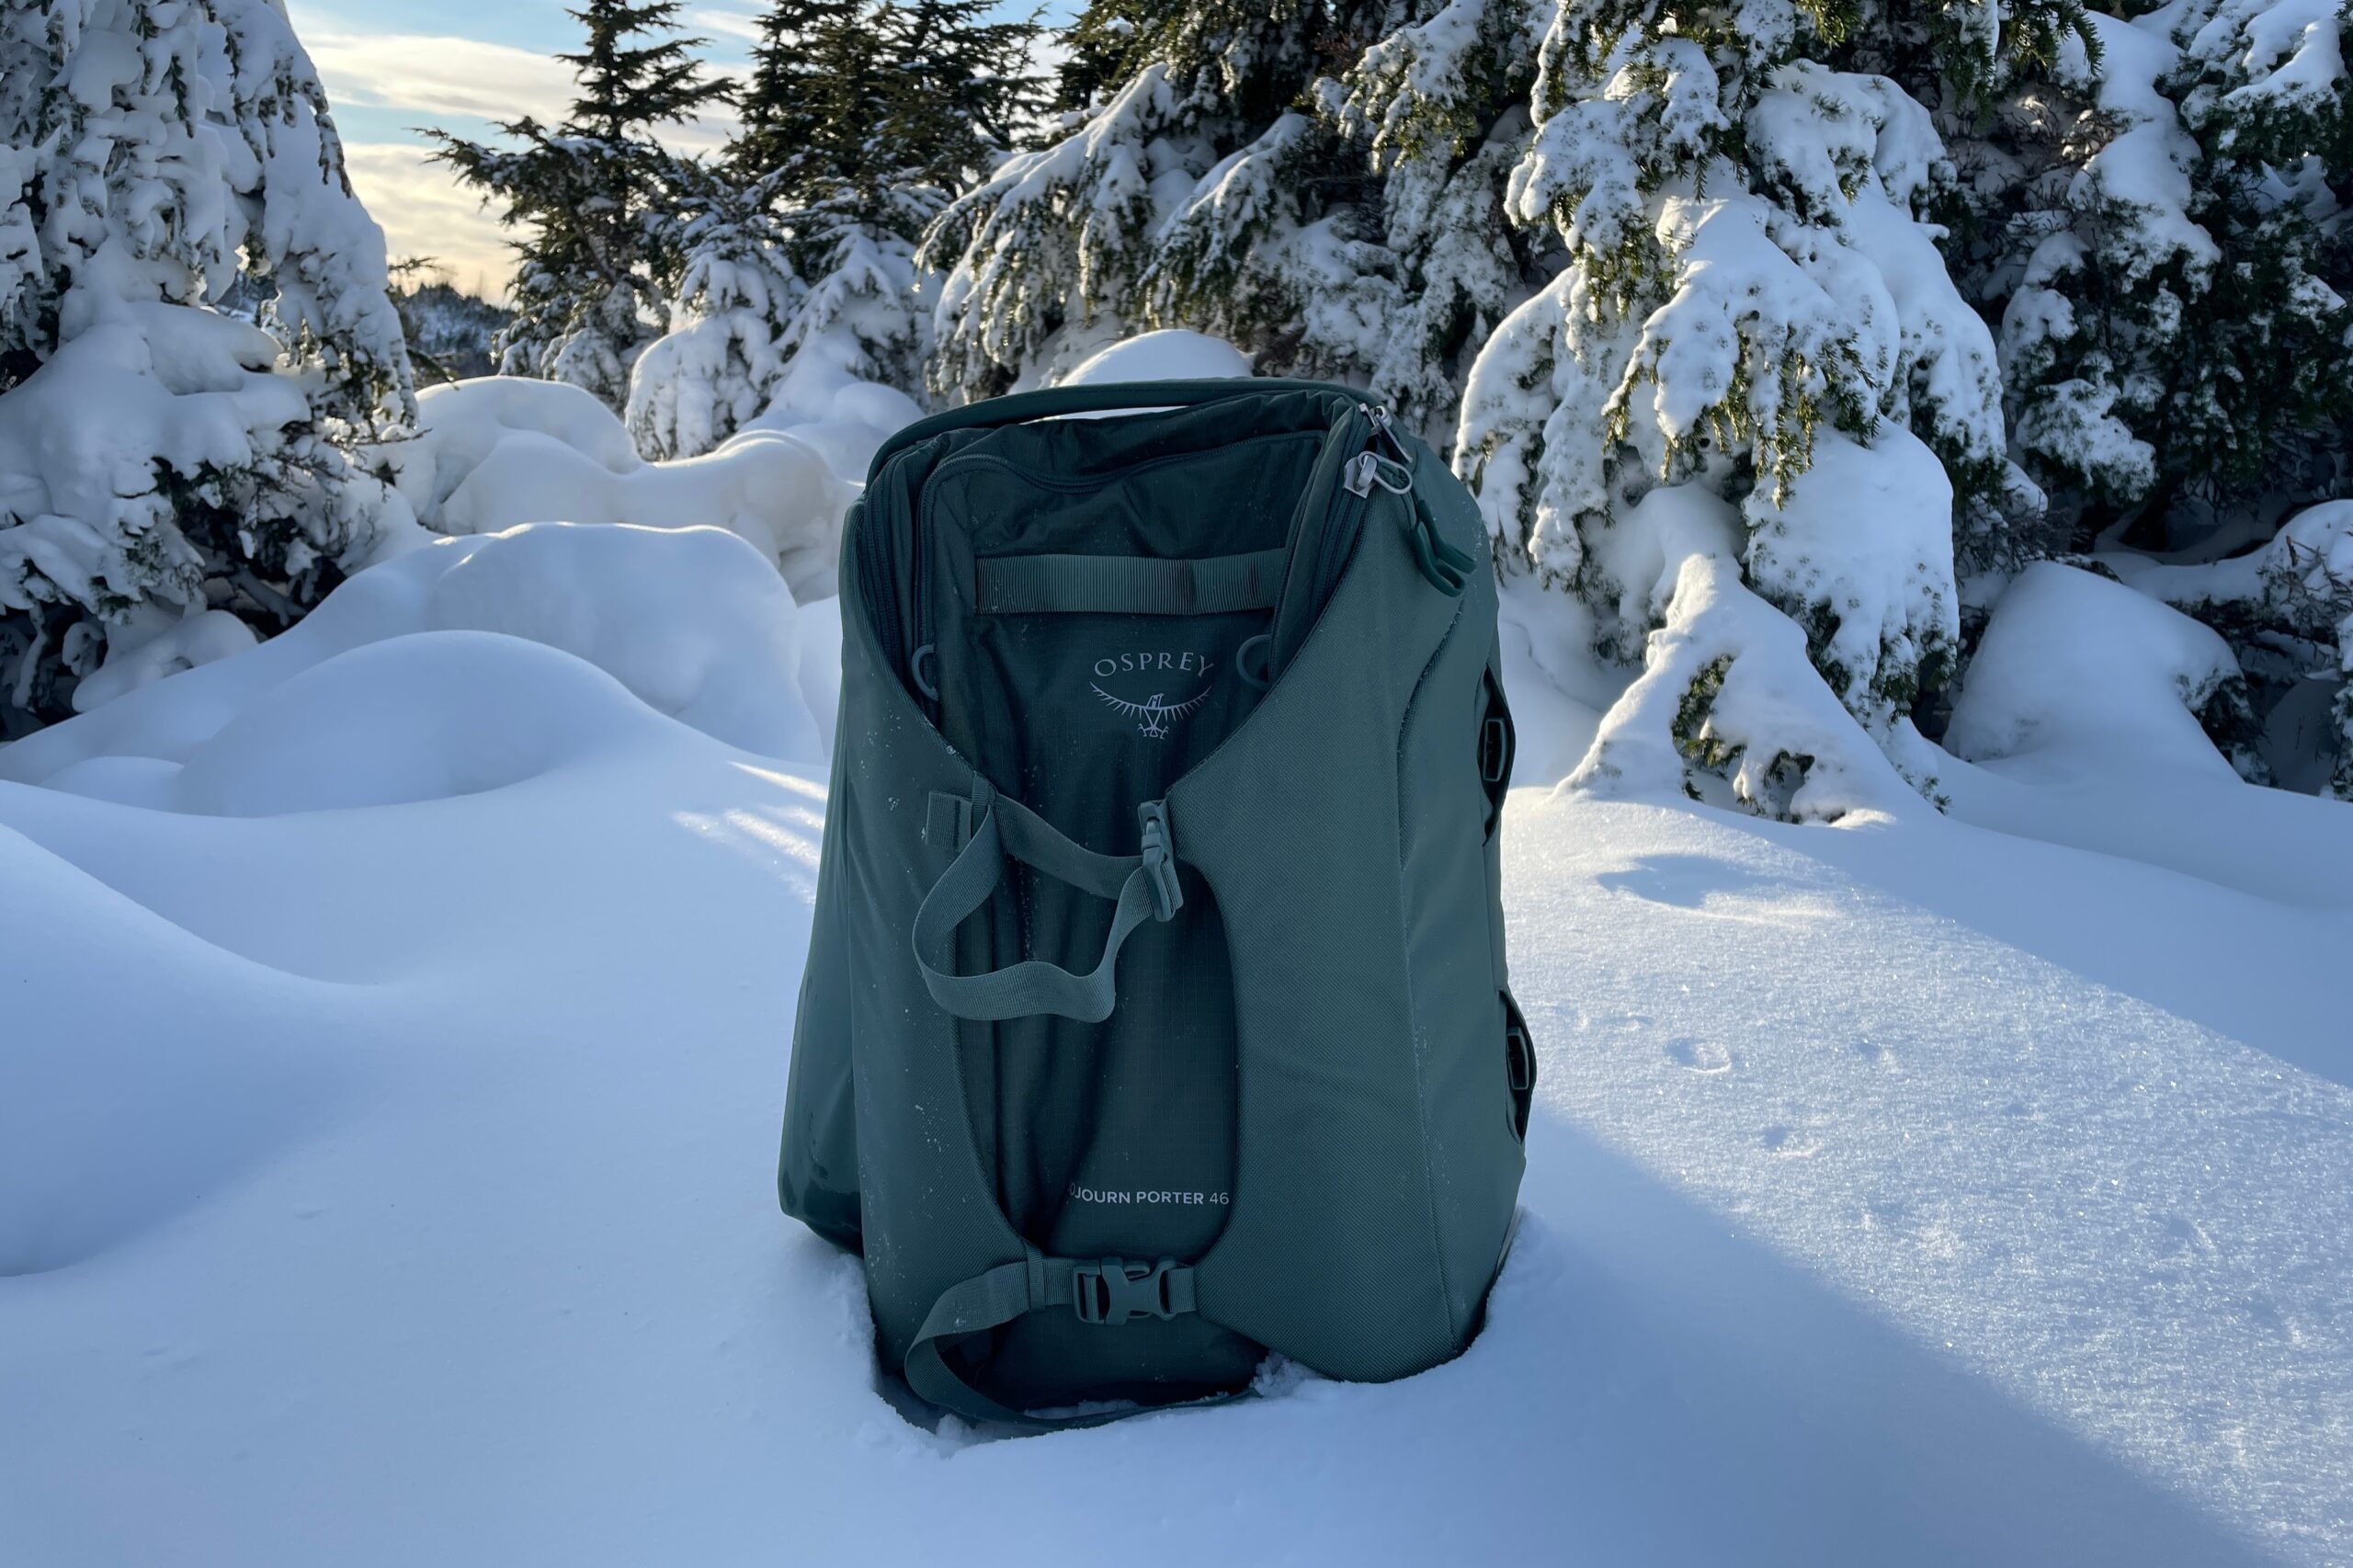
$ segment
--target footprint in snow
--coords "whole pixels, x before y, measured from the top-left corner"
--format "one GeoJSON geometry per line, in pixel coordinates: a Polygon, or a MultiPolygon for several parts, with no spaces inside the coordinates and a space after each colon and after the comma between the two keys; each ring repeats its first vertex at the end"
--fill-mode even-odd
{"type": "Polygon", "coordinates": [[[1669,1059],[1686,1069],[1704,1074],[1716,1074],[1728,1072],[1732,1064],[1728,1051],[1721,1045],[1709,1041],[1688,1039],[1679,1039],[1667,1044],[1665,1051],[1669,1059]]]}
{"type": "Polygon", "coordinates": [[[1818,1141],[1802,1131],[1785,1125],[1777,1124],[1764,1129],[1761,1138],[1767,1151],[1778,1156],[1788,1158],[1808,1158],[1818,1153],[1821,1146],[1818,1141]]]}

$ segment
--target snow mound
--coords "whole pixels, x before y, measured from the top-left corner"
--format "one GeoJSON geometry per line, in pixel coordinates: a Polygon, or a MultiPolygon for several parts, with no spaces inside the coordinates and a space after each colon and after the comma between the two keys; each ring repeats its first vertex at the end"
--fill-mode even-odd
{"type": "Polygon", "coordinates": [[[1972,762],[2001,762],[2019,776],[2048,777],[2157,768],[2235,778],[2234,771],[2203,731],[2196,715],[2240,669],[2221,635],[2151,597],[2088,572],[2053,562],[2037,562],[2008,588],[1997,604],[1956,703],[1944,744],[1972,762]]]}
{"type": "MultiPolygon", "coordinates": [[[[870,426],[861,421],[780,415],[780,421],[812,428],[809,437],[773,424],[742,432],[710,453],[674,462],[646,463],[637,456],[624,426],[598,400],[575,386],[521,378],[492,377],[438,386],[419,396],[419,436],[379,449],[399,474],[398,485],[426,528],[449,534],[493,533],[527,523],[553,521],[654,527],[722,527],[756,545],[781,572],[799,600],[833,592],[841,522],[864,476],[859,447],[870,426]]],[[[850,406],[883,419],[896,415],[887,400],[851,390],[850,406]]]]}
{"type": "Polygon", "coordinates": [[[513,377],[492,376],[436,385],[418,393],[417,436],[384,449],[399,474],[398,486],[423,519],[437,525],[452,493],[498,448],[574,452],[617,476],[642,466],[623,426],[596,396],[573,384],[513,377]]]}
{"type": "Polygon", "coordinates": [[[1868,447],[1832,428],[1815,432],[1812,462],[1778,503],[1762,484],[1743,504],[1752,531],[1747,556],[1750,580],[1760,594],[1799,620],[1814,643],[1814,662],[1851,711],[1881,724],[1909,710],[1918,684],[1935,684],[1954,660],[1960,637],[1952,538],[1952,489],[1939,460],[1919,438],[1893,422],[1883,422],[1868,447]]]}
{"type": "Polygon", "coordinates": [[[784,433],[757,432],[737,436],[710,454],[614,474],[580,453],[511,443],[496,446],[454,491],[436,521],[444,531],[460,534],[499,531],[524,523],[553,520],[657,528],[688,524],[723,528],[756,546],[782,574],[797,598],[820,597],[833,588],[841,521],[858,487],[835,476],[816,449],[784,433]]]}
{"type": "Polygon", "coordinates": [[[241,960],[182,929],[7,826],[9,803],[0,790],[0,921],[6,923],[11,1022],[0,1048],[0,1282],[81,1261],[165,1221],[226,1187],[321,1118],[351,1074],[301,1038],[318,988],[241,960]]]}
{"type": "MultiPolygon", "coordinates": [[[[797,684],[802,642],[790,593],[742,540],[720,529],[545,524],[430,543],[353,575],[294,629],[256,648],[139,688],[98,709],[0,749],[0,777],[160,805],[175,803],[158,769],[108,758],[188,765],[197,779],[246,779],[278,754],[274,740],[237,765],[213,747],[278,688],[358,648],[421,633],[491,632],[501,638],[467,638],[358,665],[304,691],[333,691],[347,681],[354,702],[419,703],[395,691],[404,680],[450,683],[449,701],[474,713],[479,745],[494,748],[532,701],[591,702],[509,644],[520,639],[600,671],[635,701],[728,744],[766,756],[806,759],[823,756],[821,734],[797,684]]],[[[250,737],[277,736],[313,756],[358,743],[326,699],[290,696],[315,726],[256,722],[250,737]]],[[[225,783],[192,785],[186,810],[238,809],[223,802],[264,799],[225,783]]],[[[489,778],[510,766],[477,760],[420,762],[453,779],[489,778]]],[[[552,748],[551,732],[529,731],[552,748]]]]}
{"type": "Polygon", "coordinates": [[[156,679],[250,649],[259,641],[251,627],[226,610],[210,609],[171,622],[165,629],[125,649],[110,644],[107,662],[75,687],[72,700],[76,712],[85,712],[156,679]]]}
{"type": "Polygon", "coordinates": [[[1165,380],[1245,378],[1253,374],[1250,360],[1238,347],[1220,338],[1189,330],[1169,329],[1145,333],[1097,350],[1057,381],[1062,385],[1086,385],[1165,380]]]}
{"type": "Polygon", "coordinates": [[[1605,797],[1674,799],[1688,795],[1785,820],[1834,822],[1859,811],[1903,816],[1920,805],[1919,796],[1813,669],[1799,626],[1742,585],[1735,565],[1721,555],[1695,552],[1681,561],[1665,623],[1648,641],[1643,672],[1603,717],[1590,750],[1562,788],[1605,797]]]}
{"type": "Polygon", "coordinates": [[[615,746],[643,741],[660,721],[608,675],[547,646],[491,633],[441,631],[371,642],[330,658],[270,689],[190,757],[177,773],[170,804],[193,814],[260,816],[402,804],[458,797],[513,786],[615,746]]]}
{"type": "Polygon", "coordinates": [[[821,337],[804,345],[779,382],[764,413],[744,424],[738,435],[767,431],[787,434],[818,451],[837,479],[861,483],[876,450],[889,436],[923,416],[916,401],[894,388],[858,377],[839,362],[843,346],[837,338],[821,337]]]}

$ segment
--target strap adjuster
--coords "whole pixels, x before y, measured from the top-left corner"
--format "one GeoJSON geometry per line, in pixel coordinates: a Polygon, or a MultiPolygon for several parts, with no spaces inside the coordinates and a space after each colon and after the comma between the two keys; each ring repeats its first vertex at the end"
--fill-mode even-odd
{"type": "Polygon", "coordinates": [[[1073,1269],[1074,1306],[1082,1323],[1116,1327],[1141,1314],[1165,1320],[1192,1310],[1191,1270],[1165,1258],[1154,1264],[1107,1257],[1097,1263],[1079,1264],[1073,1269]]]}
{"type": "Polygon", "coordinates": [[[1137,809],[1142,828],[1141,860],[1156,920],[1166,923],[1184,903],[1173,851],[1173,840],[1164,800],[1141,802],[1137,809]]]}

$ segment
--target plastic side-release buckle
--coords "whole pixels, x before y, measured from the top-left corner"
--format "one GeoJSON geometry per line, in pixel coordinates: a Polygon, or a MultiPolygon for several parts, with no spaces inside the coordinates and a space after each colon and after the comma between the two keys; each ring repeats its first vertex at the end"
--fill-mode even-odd
{"type": "Polygon", "coordinates": [[[1184,903],[1173,848],[1173,839],[1164,800],[1142,802],[1137,809],[1142,830],[1141,859],[1152,897],[1154,918],[1162,922],[1168,921],[1184,903]]]}
{"type": "Polygon", "coordinates": [[[1154,1264],[1107,1257],[1097,1263],[1079,1264],[1074,1270],[1074,1305],[1081,1322],[1118,1327],[1135,1316],[1148,1315],[1164,1321],[1194,1310],[1192,1269],[1165,1258],[1154,1264]]]}
{"type": "Polygon", "coordinates": [[[1517,1024],[1507,1024],[1506,1030],[1508,1085],[1514,1093],[1527,1093],[1533,1089],[1535,1060],[1531,1043],[1524,1028],[1517,1024]]]}

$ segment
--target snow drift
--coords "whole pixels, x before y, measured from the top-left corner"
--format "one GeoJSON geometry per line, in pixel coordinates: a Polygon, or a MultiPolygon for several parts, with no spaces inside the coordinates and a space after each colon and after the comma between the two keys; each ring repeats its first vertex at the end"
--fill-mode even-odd
{"type": "Polygon", "coordinates": [[[796,683],[801,655],[795,605],[783,584],[739,538],[715,528],[657,529],[549,524],[426,544],[350,579],[294,629],[252,651],[138,689],[78,720],[0,748],[0,778],[174,809],[243,814],[224,779],[247,778],[281,810],[319,810],[328,798],[358,790],[413,800],[464,791],[453,781],[494,771],[544,772],[564,750],[559,732],[583,745],[631,732],[619,717],[641,707],[749,752],[808,760],[824,755],[819,731],[796,683]],[[403,784],[422,768],[440,778],[440,785],[403,784]]]}
{"type": "Polygon", "coordinates": [[[427,529],[454,534],[495,532],[524,523],[553,521],[649,527],[710,526],[739,534],[768,558],[801,602],[833,593],[842,519],[863,483],[866,461],[886,436],[915,416],[911,401],[887,388],[847,379],[811,377],[804,384],[789,383],[767,413],[706,455],[668,462],[642,461],[622,422],[586,391],[563,383],[502,376],[443,384],[418,394],[418,437],[380,449],[398,473],[398,487],[427,529]]]}

